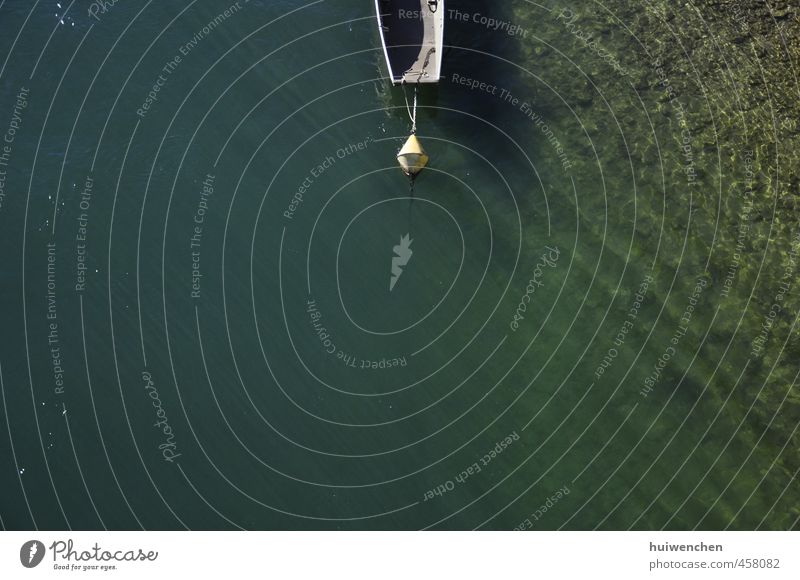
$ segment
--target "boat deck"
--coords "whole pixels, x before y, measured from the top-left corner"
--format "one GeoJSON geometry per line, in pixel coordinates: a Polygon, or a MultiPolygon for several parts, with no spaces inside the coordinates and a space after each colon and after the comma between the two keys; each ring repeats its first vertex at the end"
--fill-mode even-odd
{"type": "Polygon", "coordinates": [[[393,83],[418,83],[435,82],[439,80],[441,56],[436,50],[441,51],[442,35],[444,19],[444,0],[439,0],[435,11],[430,8],[427,0],[376,0],[381,22],[381,34],[393,83]]]}

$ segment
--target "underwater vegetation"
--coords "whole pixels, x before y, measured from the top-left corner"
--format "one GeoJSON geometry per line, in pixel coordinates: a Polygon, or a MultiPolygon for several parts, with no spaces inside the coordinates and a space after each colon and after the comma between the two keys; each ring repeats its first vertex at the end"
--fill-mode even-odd
{"type": "MultiPolygon", "coordinates": [[[[649,270],[657,280],[650,288],[653,302],[665,308],[647,310],[654,344],[666,343],[684,319],[688,297],[695,296],[698,305],[676,356],[679,364],[665,365],[650,383],[680,383],[679,394],[733,418],[742,425],[735,436],[754,450],[748,491],[763,478],[793,497],[791,513],[773,513],[765,525],[776,530],[790,528],[800,514],[800,488],[792,483],[800,467],[800,397],[796,384],[800,354],[798,264],[800,245],[800,87],[796,73],[800,54],[800,13],[788,3],[751,1],[631,2],[613,0],[606,2],[557,2],[545,9],[525,2],[514,3],[507,16],[530,33],[518,36],[519,61],[531,68],[519,71],[520,82],[540,108],[548,112],[550,126],[572,158],[574,180],[581,195],[580,216],[599,237],[610,230],[629,234],[603,236],[604,249],[640,272],[631,277],[631,285],[649,270]],[[699,279],[703,281],[699,298],[692,292],[699,279]]],[[[746,527],[759,521],[733,523],[746,527]]]]}

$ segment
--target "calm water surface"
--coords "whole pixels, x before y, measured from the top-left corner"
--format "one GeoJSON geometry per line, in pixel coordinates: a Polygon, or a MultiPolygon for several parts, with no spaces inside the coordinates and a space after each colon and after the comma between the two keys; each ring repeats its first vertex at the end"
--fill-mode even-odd
{"type": "Polygon", "coordinates": [[[791,355],[796,349],[793,240],[774,209],[782,153],[758,124],[768,108],[743,118],[736,74],[702,58],[690,30],[676,31],[666,8],[559,4],[463,2],[449,9],[443,81],[419,93],[418,133],[432,160],[411,191],[393,157],[411,129],[402,89],[388,87],[370,2],[241,2],[138,3],[121,0],[104,12],[52,2],[0,2],[1,132],[13,131],[3,165],[1,221],[2,402],[0,518],[7,529],[236,529],[461,529],[796,528],[797,410],[791,355]]]}

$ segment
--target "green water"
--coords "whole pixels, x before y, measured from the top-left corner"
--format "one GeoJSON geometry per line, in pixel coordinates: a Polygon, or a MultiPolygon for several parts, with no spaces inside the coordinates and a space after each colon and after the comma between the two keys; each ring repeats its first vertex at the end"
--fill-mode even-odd
{"type": "Polygon", "coordinates": [[[0,450],[0,521],[5,529],[662,529],[793,529],[798,523],[797,269],[796,152],[796,16],[680,9],[667,4],[486,2],[449,3],[443,82],[419,93],[418,134],[432,160],[411,190],[393,158],[411,129],[402,89],[388,86],[370,2],[241,2],[230,7],[202,0],[178,6],[120,1],[105,10],[0,1],[0,132],[14,131],[1,168],[2,307],[0,450]]]}

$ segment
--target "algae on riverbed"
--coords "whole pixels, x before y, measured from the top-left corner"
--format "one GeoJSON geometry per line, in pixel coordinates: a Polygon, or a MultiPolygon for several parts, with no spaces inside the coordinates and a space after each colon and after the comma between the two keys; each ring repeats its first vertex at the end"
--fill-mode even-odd
{"type": "MultiPolygon", "coordinates": [[[[652,267],[656,282],[651,289],[656,307],[648,311],[651,335],[641,328],[635,338],[649,345],[669,344],[673,329],[679,326],[692,288],[700,277],[709,284],[676,351],[675,363],[665,369],[649,405],[667,405],[669,390],[684,400],[689,422],[729,417],[728,435],[748,453],[721,469],[727,458],[709,467],[712,474],[681,490],[675,481],[648,518],[605,521],[604,526],[673,527],[792,528],[800,514],[800,492],[794,480],[799,467],[800,397],[795,386],[800,358],[800,334],[796,325],[800,288],[796,288],[800,242],[800,176],[800,109],[796,69],[800,55],[798,9],[785,2],[697,1],[678,5],[662,0],[640,3],[612,0],[605,2],[514,3],[510,17],[530,33],[519,39],[517,62],[526,67],[518,72],[531,100],[548,113],[550,126],[576,161],[572,175],[579,194],[578,210],[604,248],[639,273],[625,278],[630,286],[652,267]],[[713,513],[703,515],[703,496],[718,503],[713,513]],[[674,517],[687,504],[695,507],[674,517]],[[780,500],[783,510],[771,509],[780,500]]],[[[652,355],[638,358],[638,368],[616,378],[634,383],[653,366],[652,355]]],[[[732,451],[723,440],[711,443],[718,460],[732,451]]],[[[681,427],[670,424],[658,445],[667,445],[681,427]]],[[[613,308],[624,311],[626,299],[613,308]]]]}

